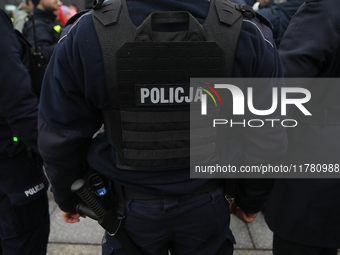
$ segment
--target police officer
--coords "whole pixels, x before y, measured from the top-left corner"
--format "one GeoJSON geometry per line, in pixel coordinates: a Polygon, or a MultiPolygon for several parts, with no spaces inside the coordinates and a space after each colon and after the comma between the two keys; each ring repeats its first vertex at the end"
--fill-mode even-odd
{"type": "Polygon", "coordinates": [[[37,100],[31,92],[30,77],[23,67],[20,58],[20,46],[14,32],[12,22],[4,11],[0,9],[0,32],[2,40],[0,40],[0,134],[0,213],[0,254],[46,254],[46,250],[49,232],[49,222],[48,201],[46,191],[48,183],[41,167],[36,167],[33,155],[38,153],[37,144],[37,124],[38,104],[37,100]]]}
{"type": "Polygon", "coordinates": [[[31,16],[28,20],[24,26],[23,30],[23,34],[26,38],[33,48],[40,48],[40,50],[44,55],[47,61],[49,60],[53,52],[55,46],[58,40],[61,27],[56,23],[56,15],[53,13],[58,10],[58,0],[35,0],[31,2],[34,4],[33,13],[33,17],[31,16]]]}
{"type": "MultiPolygon", "coordinates": [[[[169,130],[182,119],[182,114],[168,112],[173,106],[152,105],[149,101],[147,107],[137,109],[132,98],[139,98],[135,95],[146,84],[145,91],[158,88],[155,84],[174,84],[180,75],[191,76],[186,72],[169,73],[173,68],[166,68],[171,62],[159,60],[161,64],[149,66],[148,58],[137,62],[128,56],[130,52],[137,51],[141,54],[152,54],[156,50],[132,48],[135,44],[125,44],[119,51],[122,57],[114,57],[108,66],[104,63],[107,55],[111,54],[110,50],[134,36],[138,26],[141,30],[153,18],[146,19],[152,12],[179,11],[189,11],[193,18],[184,14],[197,29],[197,33],[188,33],[192,36],[201,35],[201,25],[207,20],[212,23],[205,28],[206,34],[216,41],[215,35],[210,33],[214,27],[220,27],[214,1],[130,1],[105,2],[102,8],[110,8],[104,12],[100,7],[93,17],[91,12],[82,15],[61,38],[49,63],[43,86],[39,119],[39,148],[45,163],[48,175],[54,188],[55,199],[61,209],[65,222],[79,222],[79,215],[75,209],[78,202],[77,196],[69,190],[72,183],[83,175],[87,165],[124,187],[126,216],[123,222],[123,228],[143,254],[167,254],[168,250],[173,254],[233,254],[234,238],[229,228],[230,217],[222,186],[219,180],[190,179],[188,166],[183,166],[177,158],[186,157],[179,153],[182,143],[144,141],[144,136],[131,136],[132,133],[145,132],[151,138],[150,130],[169,130]],[[128,79],[139,74],[138,70],[149,71],[142,77],[138,77],[140,86],[130,82],[126,85],[120,85],[117,93],[108,93],[107,84],[123,84],[122,76],[128,79]],[[117,29],[112,38],[102,41],[110,31],[106,30],[97,37],[95,27],[104,25],[110,29],[117,29]],[[93,134],[100,128],[105,119],[105,134],[100,134],[92,139],[93,134]],[[101,20],[100,14],[110,13],[109,19],[101,20]],[[117,60],[117,67],[111,73],[110,69],[117,60]],[[118,103],[122,111],[117,111],[113,105],[118,103]],[[147,153],[140,148],[145,147],[153,153],[147,153]],[[102,46],[110,45],[108,53],[102,46]],[[131,66],[123,62],[132,60],[131,66]],[[120,115],[119,119],[112,119],[116,114],[120,115]],[[111,100],[110,96],[116,96],[117,100],[111,100]],[[126,134],[125,139],[118,134],[122,133],[126,134]],[[119,80],[112,82],[111,78],[119,80]]],[[[271,34],[270,28],[252,16],[251,19],[240,16],[240,33],[233,63],[233,71],[229,76],[240,77],[279,77],[283,76],[282,67],[271,34]]],[[[239,138],[235,139],[235,148],[225,158],[229,161],[236,161],[244,157],[249,163],[261,162],[284,155],[286,148],[285,131],[282,127],[270,131],[257,129],[240,129],[239,138]],[[268,143],[261,142],[269,137],[268,143]]],[[[255,190],[254,196],[262,197],[248,204],[240,198],[239,203],[245,202],[244,211],[250,214],[256,213],[261,209],[266,192],[261,185],[253,185],[244,181],[244,195],[255,190]]],[[[107,234],[103,240],[103,254],[127,254],[121,244],[114,238],[107,234]]],[[[154,32],[145,34],[141,37],[147,40],[153,36],[163,38],[165,32],[174,32],[179,36],[178,30],[182,31],[189,28],[161,24],[154,32]]],[[[187,65],[183,66],[187,52],[198,54],[187,48],[178,56],[180,68],[191,68],[187,65]]],[[[208,53],[197,66],[205,65],[198,69],[204,74],[207,62],[216,65],[215,61],[210,61],[208,53]]],[[[239,13],[232,4],[226,1],[216,3],[232,7],[231,12],[239,13]]],[[[199,47],[199,44],[189,44],[193,47],[199,47]]],[[[170,37],[174,33],[165,33],[170,37]]],[[[261,100],[267,100],[267,94],[261,100]]],[[[142,105],[145,101],[136,102],[142,105]]],[[[224,48],[224,40],[220,45],[224,48]]],[[[210,50],[206,48],[201,53],[210,50]]]]}
{"type": "MultiPolygon", "coordinates": [[[[312,255],[337,254],[337,250],[340,246],[340,234],[338,230],[340,226],[339,211],[340,182],[338,178],[328,179],[318,179],[280,179],[276,180],[267,203],[265,217],[268,226],[274,233],[273,254],[277,255],[301,254],[312,255]]],[[[340,78],[340,2],[329,0],[316,1],[308,0],[300,8],[292,19],[280,46],[279,51],[284,67],[285,76],[290,78],[340,78]]],[[[288,163],[295,162],[299,164],[339,164],[339,145],[340,127],[339,123],[340,109],[339,97],[340,89],[337,79],[334,85],[331,79],[324,79],[314,84],[307,84],[313,99],[305,106],[313,113],[307,120],[293,112],[293,116],[301,123],[289,133],[288,163]]]]}

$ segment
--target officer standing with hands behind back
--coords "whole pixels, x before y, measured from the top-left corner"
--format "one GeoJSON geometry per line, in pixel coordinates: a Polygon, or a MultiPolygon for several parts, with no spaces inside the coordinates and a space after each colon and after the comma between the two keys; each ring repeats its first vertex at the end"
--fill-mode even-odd
{"type": "Polygon", "coordinates": [[[37,167],[34,155],[38,154],[37,143],[37,125],[38,103],[36,97],[32,94],[29,75],[25,70],[20,59],[20,46],[15,34],[12,23],[6,13],[0,9],[0,33],[1,37],[0,46],[0,168],[0,254],[7,255],[32,254],[42,255],[46,253],[49,231],[49,223],[48,201],[46,191],[48,183],[41,166],[37,167]]]}
{"type": "MultiPolygon", "coordinates": [[[[270,28],[259,21],[251,11],[245,11],[241,5],[222,0],[187,0],[183,1],[163,0],[111,0],[83,15],[66,30],[56,47],[47,69],[42,91],[39,112],[39,149],[44,160],[48,176],[53,185],[55,198],[67,223],[79,222],[79,214],[75,211],[80,199],[70,189],[72,183],[83,176],[89,166],[106,178],[122,186],[125,197],[125,216],[121,226],[143,254],[166,255],[170,249],[171,254],[188,254],[203,255],[232,254],[235,241],[229,228],[230,216],[227,202],[224,197],[222,180],[190,179],[188,159],[188,136],[179,136],[181,132],[189,132],[188,108],[178,111],[179,105],[144,105],[137,95],[142,87],[151,90],[167,85],[174,88],[190,82],[190,77],[283,77],[282,69],[270,28]],[[173,41],[189,43],[186,50],[175,51],[173,41]],[[221,68],[216,71],[215,50],[225,53],[219,55],[221,68]],[[105,123],[105,134],[100,134],[93,139],[93,134],[105,123]],[[173,19],[185,24],[163,24],[173,19]],[[167,47],[152,48],[156,45],[164,45],[168,43],[167,47]],[[200,58],[190,58],[199,51],[200,58]],[[229,46],[225,37],[233,38],[229,46]],[[158,52],[154,58],[144,56],[158,52]],[[195,59],[192,64],[184,65],[191,59],[195,59]],[[212,48],[206,47],[206,40],[212,48]],[[162,23],[153,25],[155,21],[162,23]]],[[[234,162],[243,159],[249,164],[263,162],[284,156],[286,148],[286,134],[282,127],[268,129],[238,129],[232,153],[225,156],[227,161],[234,162]]],[[[261,181],[243,180],[237,202],[240,209],[251,218],[261,209],[270,186],[261,181]]],[[[128,254],[121,244],[106,232],[102,246],[104,254],[128,254]]],[[[259,100],[271,100],[269,92],[259,100]]],[[[269,86],[264,89],[271,92],[273,87],[269,86]]]]}

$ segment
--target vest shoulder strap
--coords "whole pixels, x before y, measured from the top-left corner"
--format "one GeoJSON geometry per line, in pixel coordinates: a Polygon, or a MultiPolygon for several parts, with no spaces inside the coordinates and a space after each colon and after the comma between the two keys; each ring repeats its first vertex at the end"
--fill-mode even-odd
{"type": "Polygon", "coordinates": [[[237,10],[238,5],[227,0],[216,0],[215,5],[216,9],[220,22],[224,23],[230,26],[231,26],[236,22],[242,17],[242,15],[238,9],[237,10]]]}
{"type": "Polygon", "coordinates": [[[130,18],[126,2],[125,0],[111,0],[106,2],[99,8],[93,10],[92,15],[93,22],[100,45],[102,53],[104,66],[106,84],[111,105],[112,108],[117,109],[118,107],[118,101],[114,98],[118,93],[118,89],[116,85],[116,61],[115,61],[117,52],[127,41],[132,41],[137,28],[135,27],[130,18]]]}
{"type": "Polygon", "coordinates": [[[117,24],[121,10],[122,10],[122,1],[120,0],[116,0],[114,1],[110,1],[106,3],[99,8],[94,9],[93,12],[93,17],[95,18],[105,27],[111,26],[117,24]]]}
{"type": "Polygon", "coordinates": [[[233,70],[235,54],[237,49],[239,35],[242,27],[243,17],[245,11],[243,11],[244,7],[243,5],[233,3],[228,0],[211,0],[210,5],[209,11],[203,26],[204,26],[206,35],[208,39],[215,41],[218,46],[225,52],[225,65],[224,69],[225,77],[233,77],[233,70]]]}

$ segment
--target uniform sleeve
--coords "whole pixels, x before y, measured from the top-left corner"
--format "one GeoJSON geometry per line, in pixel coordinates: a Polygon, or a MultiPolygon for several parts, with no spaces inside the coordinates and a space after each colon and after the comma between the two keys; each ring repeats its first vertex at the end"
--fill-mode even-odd
{"type": "Polygon", "coordinates": [[[82,22],[87,18],[82,18],[79,22],[57,45],[48,65],[43,83],[39,111],[39,135],[38,142],[40,153],[45,163],[46,171],[51,182],[56,201],[63,211],[74,211],[78,200],[77,196],[70,191],[71,184],[82,176],[87,167],[86,160],[87,151],[93,135],[101,126],[102,120],[100,109],[104,107],[101,103],[106,91],[101,90],[100,86],[93,86],[93,84],[105,84],[101,53],[92,22],[91,15],[86,22],[82,22]],[[88,28],[77,31],[78,26],[84,26],[88,28]]]}
{"type": "MultiPolygon", "coordinates": [[[[243,26],[243,30],[240,36],[238,48],[236,54],[234,76],[239,77],[270,78],[283,77],[283,67],[274,42],[270,28],[253,20],[245,20],[243,26]]],[[[239,139],[243,148],[243,154],[240,165],[254,165],[274,161],[285,157],[287,149],[287,138],[286,129],[280,125],[275,125],[275,128],[266,125],[260,128],[251,128],[247,127],[238,129],[239,139]]],[[[246,212],[251,213],[255,213],[261,210],[272,187],[273,180],[269,179],[238,179],[237,192],[235,198],[235,202],[246,212]]],[[[272,89],[274,86],[280,88],[283,84],[269,83],[259,89],[254,88],[257,93],[254,92],[253,100],[258,109],[269,109],[272,101],[272,89]]],[[[281,119],[280,111],[276,111],[270,118],[277,119],[281,119]]],[[[254,119],[261,118],[259,116],[254,119]]]]}
{"type": "MultiPolygon", "coordinates": [[[[272,78],[283,77],[283,67],[275,45],[273,39],[271,29],[261,23],[257,23],[251,20],[244,20],[243,29],[241,33],[235,59],[234,72],[234,77],[241,78],[241,77],[254,78],[272,78]]],[[[257,164],[274,160],[284,157],[287,149],[287,142],[286,129],[280,125],[276,125],[273,129],[269,124],[263,127],[257,128],[242,127],[237,130],[243,145],[243,163],[248,164],[257,164]]],[[[254,87],[253,103],[259,109],[269,109],[272,102],[272,90],[274,86],[279,88],[284,84],[280,82],[275,82],[260,86],[254,87]]],[[[269,118],[273,118],[281,119],[279,107],[278,110],[269,118]]],[[[255,119],[262,116],[250,116],[249,118],[255,119]]]]}
{"type": "MultiPolygon", "coordinates": [[[[331,51],[339,46],[334,44],[338,43],[334,35],[339,28],[335,27],[337,23],[334,17],[329,17],[330,13],[324,10],[322,1],[315,1],[311,0],[304,3],[292,19],[280,45],[279,51],[284,67],[285,77],[315,77],[326,64],[332,53],[331,51]]],[[[339,8],[339,1],[334,1],[334,8],[339,8]]]]}
{"type": "Polygon", "coordinates": [[[26,72],[20,59],[20,52],[21,48],[14,32],[12,24],[6,13],[0,10],[0,33],[2,38],[0,41],[0,79],[1,83],[0,90],[0,114],[4,117],[14,134],[18,136],[20,140],[33,149],[38,153],[37,144],[37,124],[38,102],[34,95],[31,92],[30,78],[28,73],[26,72]]]}

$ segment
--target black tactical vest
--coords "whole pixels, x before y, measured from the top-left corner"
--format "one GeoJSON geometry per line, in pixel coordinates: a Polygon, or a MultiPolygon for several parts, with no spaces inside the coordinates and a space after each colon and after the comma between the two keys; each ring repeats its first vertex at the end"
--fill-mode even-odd
{"type": "Polygon", "coordinates": [[[195,121],[195,117],[190,116],[190,102],[193,102],[197,91],[190,87],[190,78],[205,77],[231,77],[235,53],[242,22],[242,11],[244,6],[234,4],[226,0],[211,0],[208,14],[205,21],[202,25],[188,12],[161,12],[153,13],[145,20],[141,26],[137,27],[131,21],[125,0],[109,0],[100,8],[93,11],[93,20],[102,51],[106,78],[106,84],[112,108],[103,111],[103,115],[106,134],[109,143],[115,147],[117,168],[127,170],[150,171],[160,171],[180,169],[188,169],[190,164],[190,157],[195,157],[198,162],[205,162],[215,156],[216,146],[216,130],[210,125],[202,125],[195,129],[190,131],[190,121],[195,121]],[[162,33],[153,31],[153,25],[168,25],[173,23],[184,23],[189,27],[187,31],[162,33]]]}

